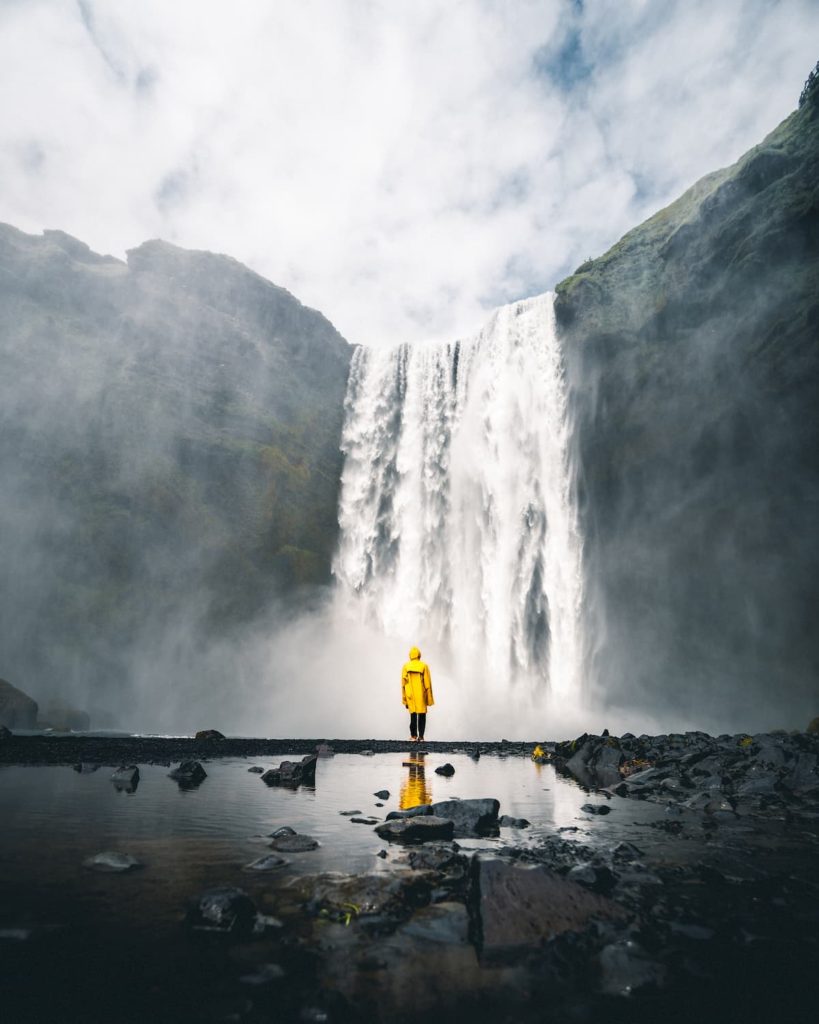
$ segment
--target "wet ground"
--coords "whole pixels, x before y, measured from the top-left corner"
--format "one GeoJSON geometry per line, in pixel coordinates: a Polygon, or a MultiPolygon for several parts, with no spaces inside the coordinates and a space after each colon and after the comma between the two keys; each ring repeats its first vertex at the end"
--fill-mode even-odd
{"type": "MultiPolygon", "coordinates": [[[[815,1020],[812,978],[819,947],[818,830],[809,812],[714,816],[661,799],[644,799],[581,785],[563,772],[560,758],[538,765],[508,744],[474,758],[430,747],[425,755],[401,743],[392,751],[319,758],[314,786],[269,787],[249,767],[270,768],[289,754],[301,758],[313,741],[276,743],[275,757],[199,757],[208,775],[196,788],[183,788],[168,777],[169,766],[117,756],[101,767],[110,751],[87,742],[75,766],[8,764],[0,768],[0,987],[3,1017],[11,1021],[270,1021],[449,1020],[536,1021],[683,1020],[815,1020]],[[390,843],[374,830],[390,811],[487,796],[500,801],[500,814],[530,821],[421,843],[390,843]],[[84,862],[108,850],[138,861],[130,871],[103,873],[84,862]],[[317,848],[295,851],[271,835],[283,827],[318,841],[317,848]],[[140,766],[137,784],[112,783],[112,768],[122,760],[140,766]],[[269,870],[246,870],[264,856],[276,858],[269,870]],[[456,770],[449,778],[435,772],[447,762],[456,770]]],[[[80,741],[67,736],[48,757],[74,756],[80,741]]],[[[190,739],[174,754],[188,754],[190,739]]]]}

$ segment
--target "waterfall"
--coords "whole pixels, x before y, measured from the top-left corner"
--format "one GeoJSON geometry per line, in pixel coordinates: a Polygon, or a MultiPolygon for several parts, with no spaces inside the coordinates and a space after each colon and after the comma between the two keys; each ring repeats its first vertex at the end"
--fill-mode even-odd
{"type": "Polygon", "coordinates": [[[356,350],[350,371],[342,443],[345,458],[339,506],[340,542],[333,568],[344,600],[356,603],[363,617],[389,636],[450,653],[452,677],[459,686],[480,687],[491,697],[505,698],[513,686],[562,701],[577,701],[582,681],[579,618],[582,589],[580,543],[570,464],[566,388],[551,293],[502,307],[476,336],[464,341],[356,350]]]}

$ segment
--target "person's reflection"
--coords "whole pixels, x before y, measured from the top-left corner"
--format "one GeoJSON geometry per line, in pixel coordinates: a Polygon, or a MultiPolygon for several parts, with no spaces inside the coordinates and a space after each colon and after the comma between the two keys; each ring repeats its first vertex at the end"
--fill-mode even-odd
{"type": "Polygon", "coordinates": [[[408,755],[408,760],[402,762],[408,770],[407,777],[402,781],[400,796],[400,808],[403,810],[423,804],[430,804],[432,800],[432,795],[425,778],[425,771],[424,754],[413,754],[408,755]]]}

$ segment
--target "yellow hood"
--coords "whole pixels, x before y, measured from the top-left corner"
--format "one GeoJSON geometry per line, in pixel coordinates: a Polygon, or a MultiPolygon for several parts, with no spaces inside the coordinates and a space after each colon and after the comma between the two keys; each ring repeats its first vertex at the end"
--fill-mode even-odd
{"type": "Polygon", "coordinates": [[[409,650],[409,659],[412,661],[420,659],[421,655],[420,649],[414,646],[409,650]]]}

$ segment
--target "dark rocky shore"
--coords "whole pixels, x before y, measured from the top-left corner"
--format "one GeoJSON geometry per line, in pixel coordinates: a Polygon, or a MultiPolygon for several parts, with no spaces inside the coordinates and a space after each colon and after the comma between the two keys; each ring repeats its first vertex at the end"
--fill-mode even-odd
{"type": "MultiPolygon", "coordinates": [[[[144,906],[114,934],[95,923],[96,904],[83,905],[72,929],[34,929],[21,938],[0,921],[6,1003],[20,1020],[264,1022],[463,1021],[519,1022],[764,1021],[811,1022],[817,1018],[814,973],[819,954],[819,735],[783,732],[760,735],[582,736],[568,742],[540,743],[534,756],[587,789],[588,799],[574,825],[546,829],[527,841],[526,822],[502,818],[497,800],[449,800],[399,811],[385,794],[382,816],[350,827],[374,826],[380,841],[372,870],[353,873],[340,860],[338,872],[293,873],[291,859],[311,855],[315,842],[284,827],[272,833],[272,852],[232,874],[218,865],[194,876],[182,857],[180,869],[199,894],[162,927],[144,906]],[[60,1015],[44,1016],[42,999],[27,1016],[26,979],[46,977],[60,995],[60,1015]],[[137,967],[148,981],[133,986],[137,967]]],[[[6,764],[149,764],[313,753],[322,740],[168,739],[6,736],[0,743],[0,761],[6,764]]],[[[535,743],[427,743],[428,752],[491,755],[502,775],[503,755],[532,757],[535,743]]],[[[84,870],[138,876],[138,860],[121,853],[97,855],[84,870]]],[[[329,741],[335,753],[407,751],[406,741],[329,741]]],[[[4,899],[19,898],[0,884],[4,899]]]]}

